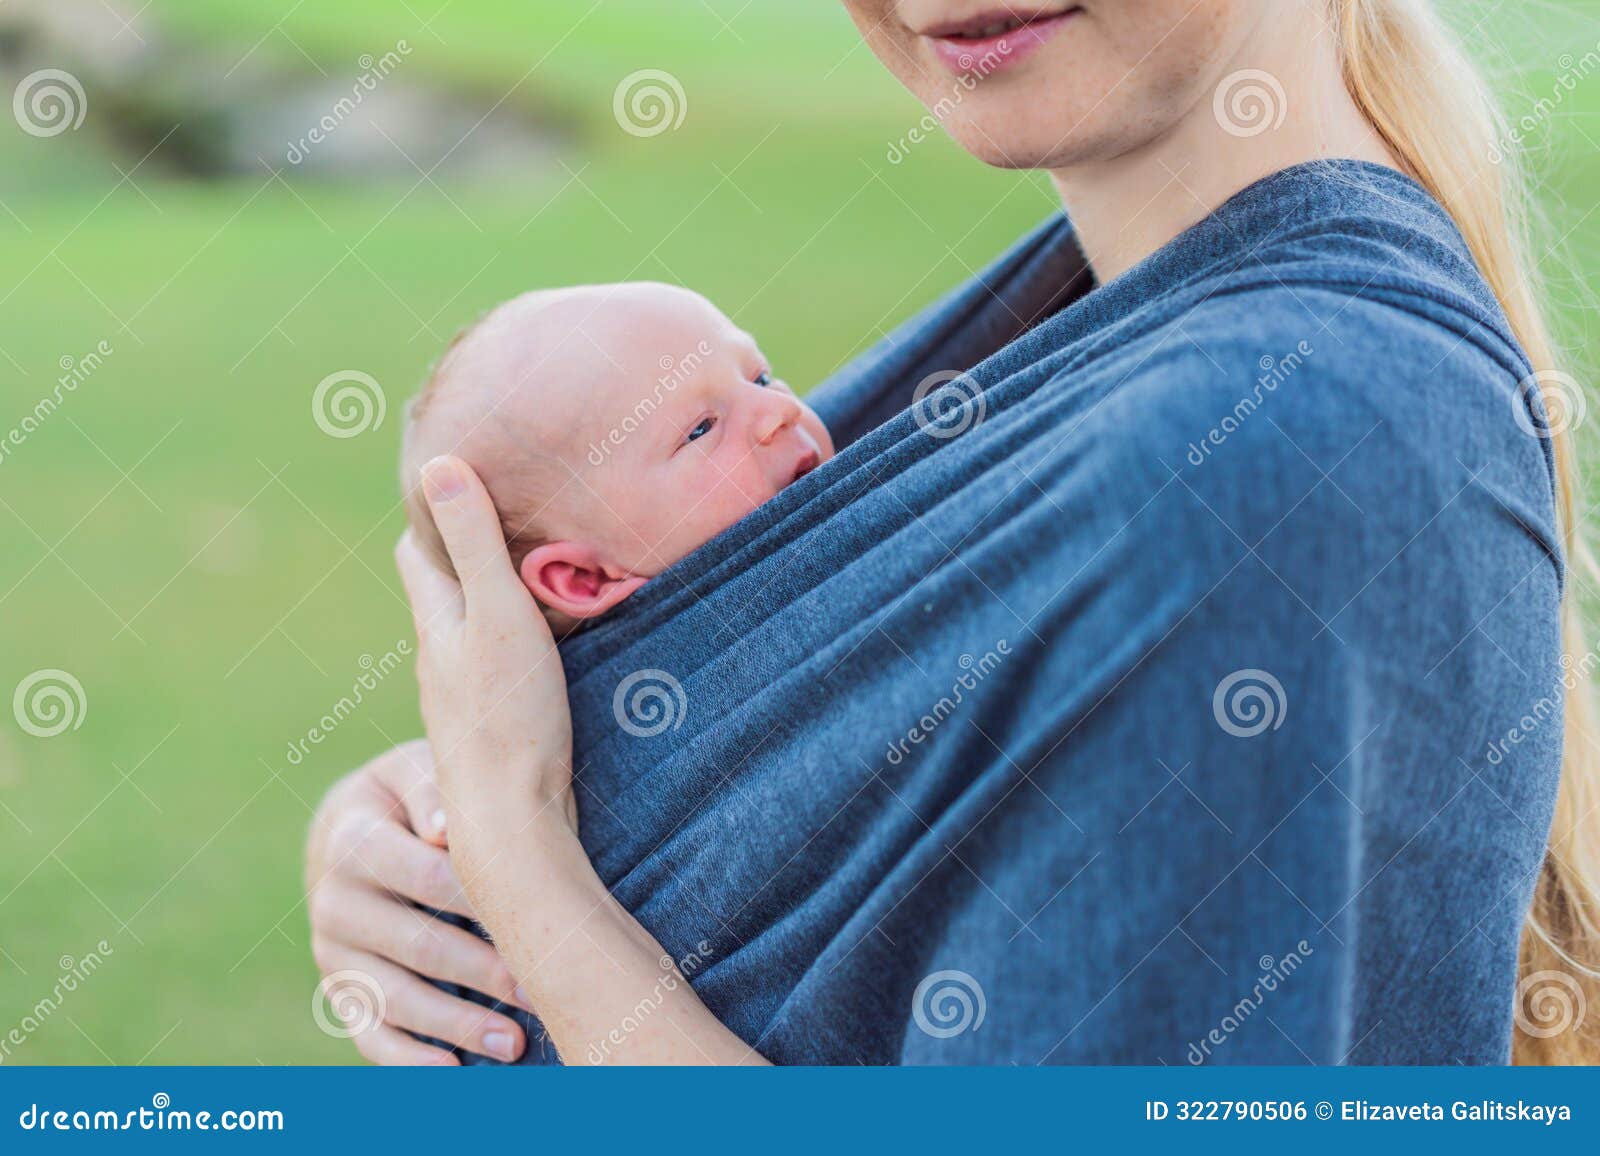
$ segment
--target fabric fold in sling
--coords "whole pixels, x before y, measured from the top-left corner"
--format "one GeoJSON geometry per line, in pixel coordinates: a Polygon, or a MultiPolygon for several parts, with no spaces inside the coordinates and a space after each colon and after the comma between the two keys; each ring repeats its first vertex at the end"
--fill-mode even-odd
{"type": "MultiPolygon", "coordinates": [[[[1518,936],[1545,845],[1561,737],[1557,717],[1491,759],[1484,752],[1554,687],[1560,567],[1543,409],[1517,385],[1530,371],[1448,218],[1408,177],[1356,161],[1293,168],[1252,186],[1124,276],[1095,287],[1065,218],[1050,219],[979,276],[906,324],[811,395],[840,447],[837,457],[644,587],[611,618],[562,645],[573,705],[581,835],[601,877],[677,961],[718,1018],[775,1063],[1505,1062],[1518,936]]],[[[605,1059],[656,1006],[645,992],[632,1018],[573,1061],[605,1059]]],[[[528,1063],[557,1059],[535,1021],[529,1025],[528,1063]]]]}

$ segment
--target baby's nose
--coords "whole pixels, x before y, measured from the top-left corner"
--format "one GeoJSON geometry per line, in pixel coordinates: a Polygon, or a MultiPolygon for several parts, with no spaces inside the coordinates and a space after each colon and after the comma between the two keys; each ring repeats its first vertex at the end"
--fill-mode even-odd
{"type": "Polygon", "coordinates": [[[772,391],[763,396],[762,404],[755,421],[755,433],[758,444],[767,445],[784,429],[796,423],[799,413],[799,402],[789,394],[772,391]]]}

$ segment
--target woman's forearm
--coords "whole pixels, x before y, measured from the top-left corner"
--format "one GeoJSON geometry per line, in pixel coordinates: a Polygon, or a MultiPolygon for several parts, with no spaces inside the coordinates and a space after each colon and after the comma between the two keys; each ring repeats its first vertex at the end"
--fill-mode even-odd
{"type": "Polygon", "coordinates": [[[552,816],[516,837],[499,840],[499,847],[465,886],[481,919],[566,1064],[764,1064],[768,1062],[718,1021],[699,999],[668,953],[606,890],[570,827],[552,816]]]}

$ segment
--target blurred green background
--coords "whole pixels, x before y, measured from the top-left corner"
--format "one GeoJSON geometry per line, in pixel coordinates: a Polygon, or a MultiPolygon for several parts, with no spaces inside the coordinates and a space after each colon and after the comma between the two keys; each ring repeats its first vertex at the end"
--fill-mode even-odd
{"type": "MultiPolygon", "coordinates": [[[[941,138],[915,145],[897,165],[886,154],[923,112],[875,63],[838,5],[824,0],[160,0],[7,0],[0,4],[0,76],[5,94],[42,67],[70,71],[88,102],[81,126],[47,136],[23,131],[23,117],[0,118],[0,437],[73,376],[59,407],[0,456],[0,690],[7,696],[36,670],[65,670],[84,688],[77,728],[41,738],[0,713],[0,1033],[23,1024],[25,1042],[0,1052],[11,1063],[354,1062],[355,1049],[318,1031],[300,875],[300,848],[311,809],[332,779],[386,745],[419,732],[409,667],[389,677],[303,761],[288,749],[411,629],[389,554],[400,525],[393,466],[401,405],[454,330],[493,302],[534,285],[637,278],[677,280],[705,292],[755,334],[788,380],[805,389],[984,262],[1054,206],[1043,177],[987,170],[941,138]],[[329,436],[312,414],[317,384],[347,369],[371,375],[387,402],[382,422],[352,437],[329,436]],[[683,122],[650,136],[624,132],[612,108],[620,82],[642,69],[665,70],[681,86],[683,122]],[[306,131],[374,70],[384,74],[356,114],[294,154],[306,131]],[[55,1003],[58,979],[96,951],[99,970],[55,1003]]],[[[1449,5],[1521,114],[1565,76],[1582,75],[1530,138],[1546,212],[1547,266],[1582,380],[1600,332],[1583,276],[1600,265],[1600,25],[1590,0],[1449,5]]]]}

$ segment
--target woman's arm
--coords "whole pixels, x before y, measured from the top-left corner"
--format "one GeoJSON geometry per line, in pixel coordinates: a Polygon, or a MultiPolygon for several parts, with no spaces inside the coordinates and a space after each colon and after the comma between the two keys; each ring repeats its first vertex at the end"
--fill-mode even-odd
{"type": "Polygon", "coordinates": [[[418,740],[392,749],[339,781],[328,792],[311,823],[306,852],[306,886],[313,955],[323,976],[354,977],[382,1012],[377,1024],[352,1038],[363,1057],[380,1064],[456,1064],[454,1055],[408,1035],[411,1030],[472,1052],[510,1062],[523,1053],[525,1035],[513,1020],[438,989],[422,977],[434,977],[487,993],[504,1002],[517,1002],[514,979],[492,947],[475,935],[430,916],[413,904],[468,915],[472,913],[443,844],[444,828],[427,744],[418,740]]]}
{"type": "Polygon", "coordinates": [[[465,886],[511,971],[516,975],[562,1058],[569,1063],[682,1064],[766,1064],[762,1057],[716,1019],[695,994],[669,954],[605,889],[566,820],[552,816],[517,830],[509,830],[496,851],[474,839],[455,857],[472,879],[465,886]]]}
{"type": "Polygon", "coordinates": [[[761,1064],[765,1061],[710,1013],[654,938],[615,901],[596,874],[579,842],[571,776],[571,721],[562,666],[548,627],[512,568],[490,498],[469,466],[445,457],[424,468],[424,491],[461,581],[438,572],[407,535],[396,554],[417,623],[421,700],[450,828],[451,855],[468,898],[567,1063],[693,1064],[761,1064]]]}

